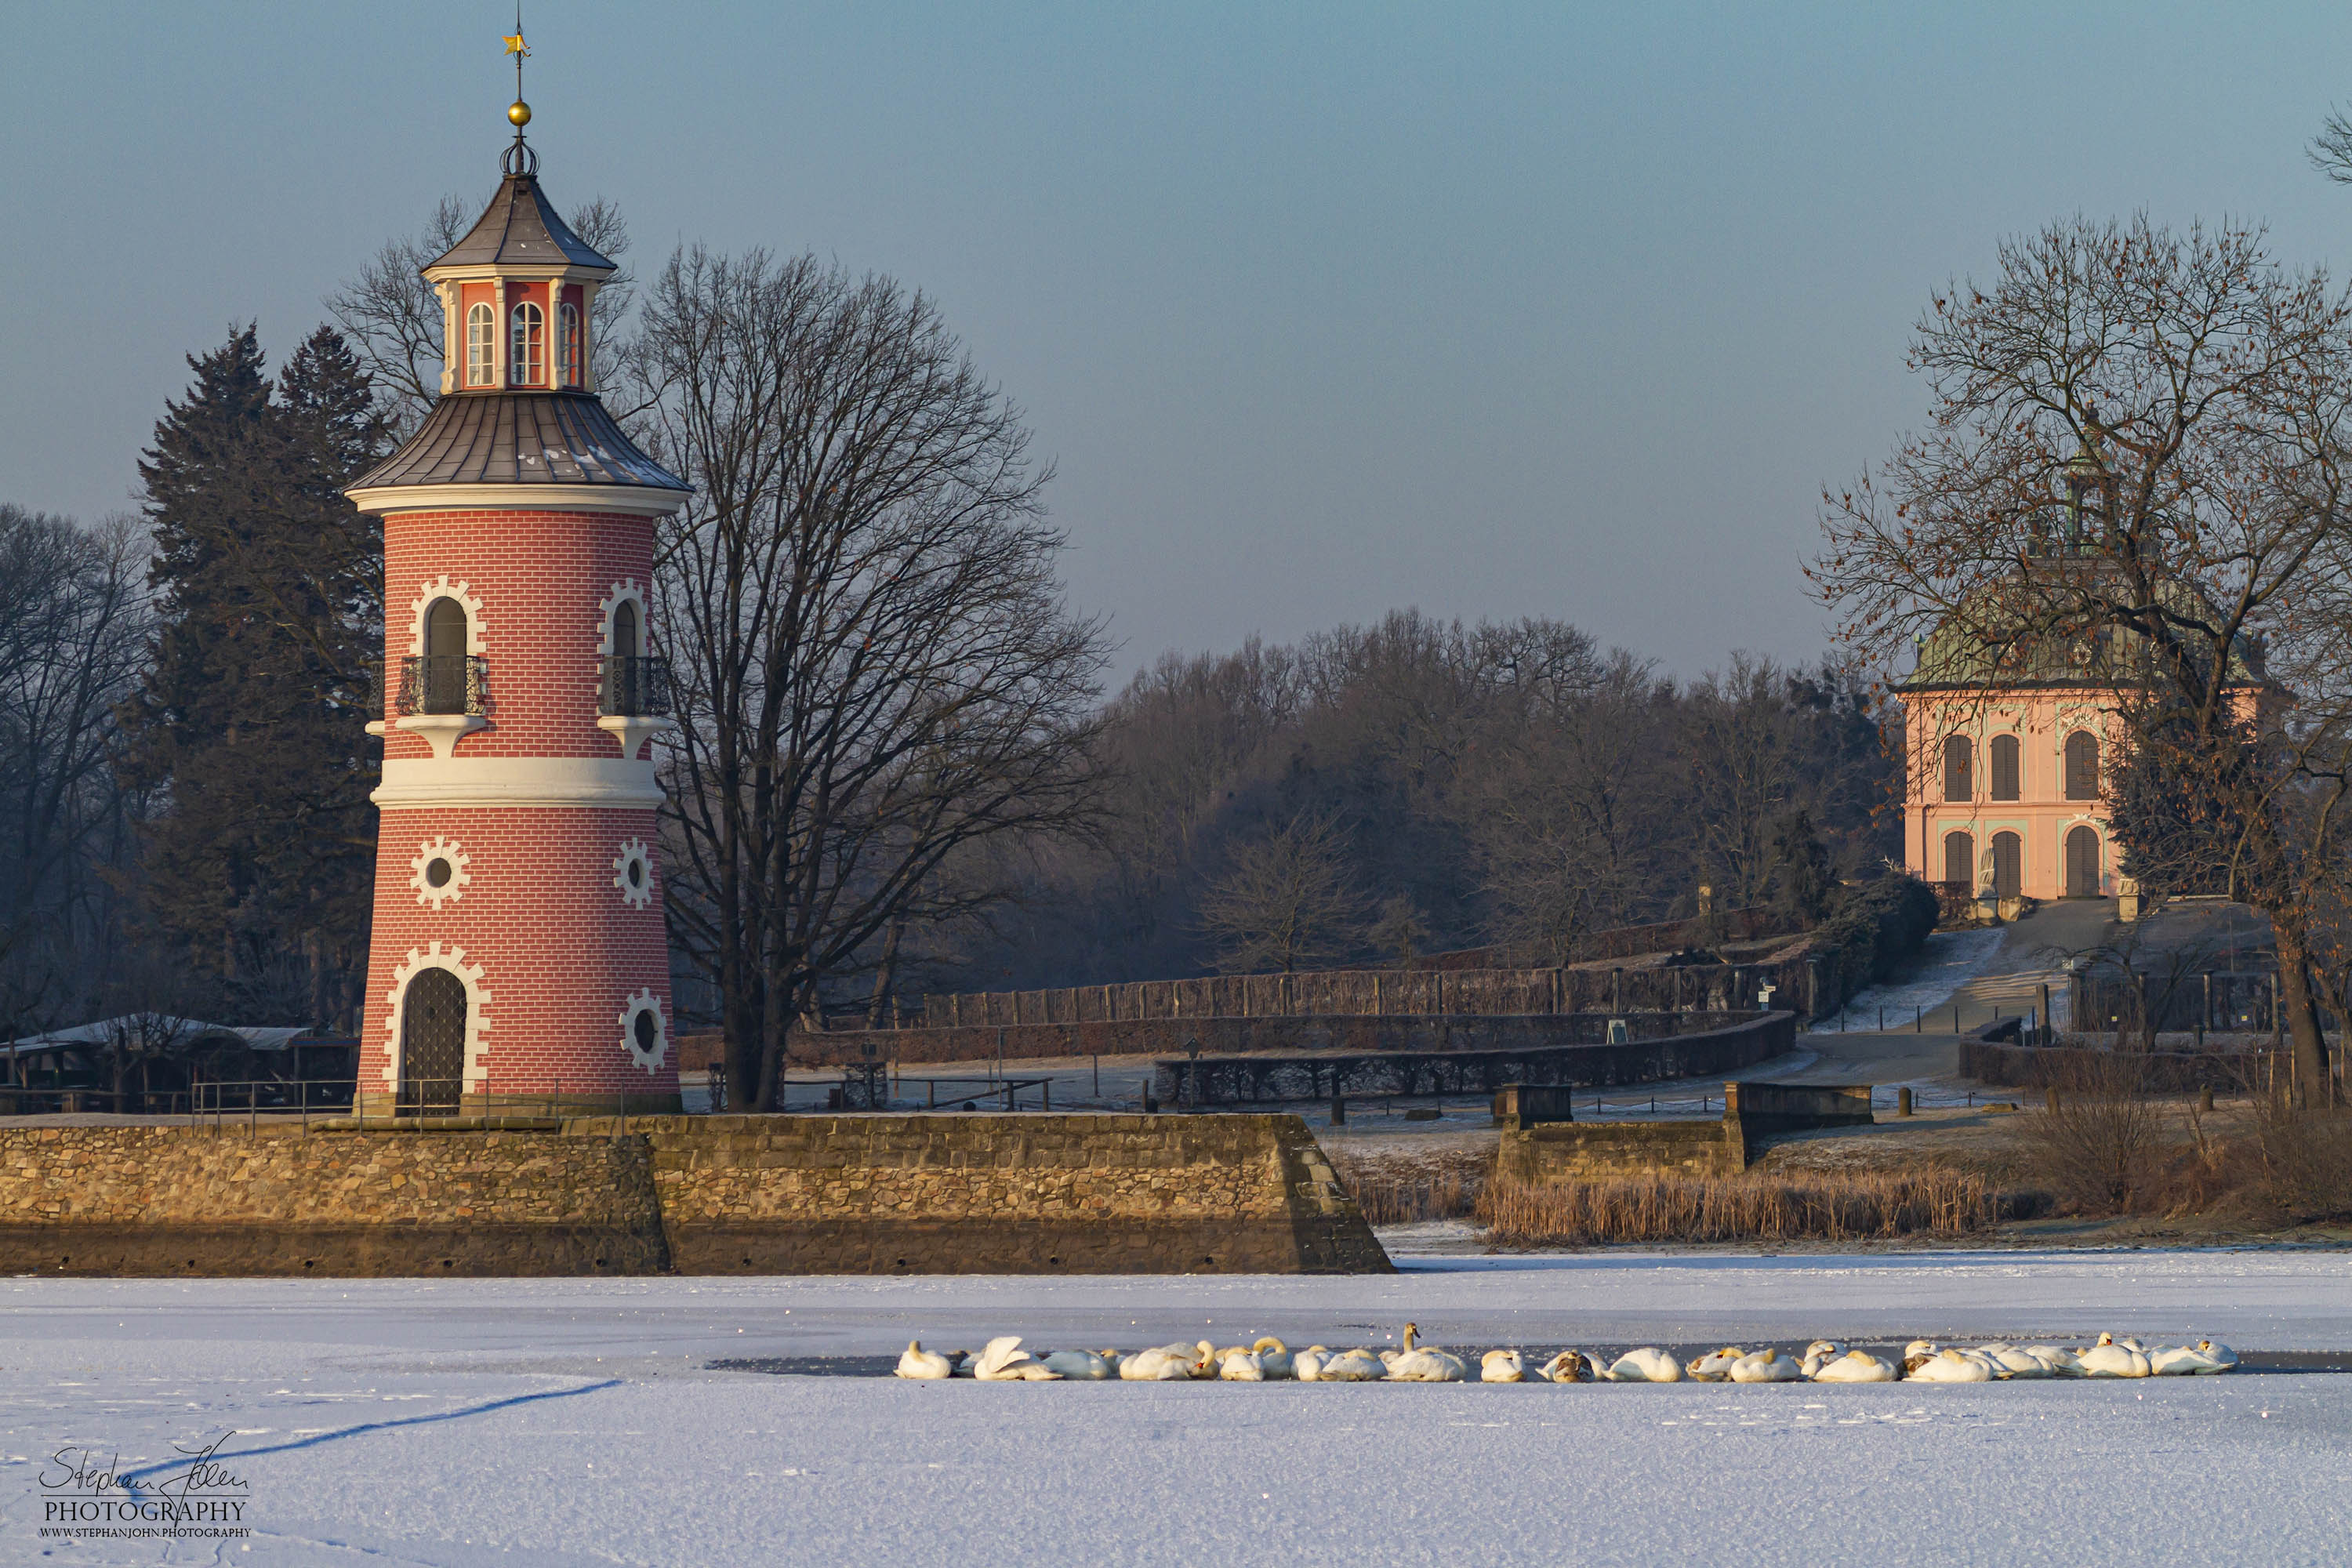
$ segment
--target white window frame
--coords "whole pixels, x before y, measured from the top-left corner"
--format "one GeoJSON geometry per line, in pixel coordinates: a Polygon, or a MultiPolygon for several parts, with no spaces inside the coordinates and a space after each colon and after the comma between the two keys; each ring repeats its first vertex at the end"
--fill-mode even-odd
{"type": "Polygon", "coordinates": [[[536,302],[526,299],[515,304],[510,310],[511,338],[509,355],[509,384],[520,386],[544,384],[545,313],[536,302]]]}
{"type": "Polygon", "coordinates": [[[561,387],[574,389],[580,387],[584,380],[583,352],[584,343],[581,330],[581,314],[579,307],[567,300],[559,307],[556,371],[561,387]]]}
{"type": "Polygon", "coordinates": [[[496,310],[488,301],[478,301],[467,310],[467,384],[470,386],[494,385],[496,342],[496,310]]]}

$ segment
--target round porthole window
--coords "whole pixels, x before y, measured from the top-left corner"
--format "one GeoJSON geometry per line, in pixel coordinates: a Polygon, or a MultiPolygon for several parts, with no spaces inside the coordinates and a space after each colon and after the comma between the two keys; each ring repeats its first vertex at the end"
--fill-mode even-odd
{"type": "Polygon", "coordinates": [[[621,1027],[621,1044],[635,1066],[650,1073],[658,1069],[667,1053],[667,1024],[662,1001],[651,989],[645,989],[627,998],[618,1020],[621,1027]]]}
{"type": "Polygon", "coordinates": [[[410,885],[419,903],[438,913],[445,903],[462,899],[473,879],[469,853],[456,841],[441,837],[422,843],[416,855],[412,858],[410,885]]]}
{"type": "Polygon", "coordinates": [[[644,841],[633,838],[623,842],[612,863],[614,873],[613,884],[626,906],[643,910],[650,906],[654,895],[653,874],[649,850],[644,841]]]}

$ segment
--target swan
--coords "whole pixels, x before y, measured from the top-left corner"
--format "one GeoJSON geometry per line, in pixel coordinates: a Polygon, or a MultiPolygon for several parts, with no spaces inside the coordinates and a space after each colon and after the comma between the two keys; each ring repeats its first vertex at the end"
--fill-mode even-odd
{"type": "Polygon", "coordinates": [[[1801,1380],[1803,1375],[1800,1362],[1768,1349],[1741,1358],[1733,1363],[1728,1372],[1729,1381],[1741,1384],[1771,1383],[1801,1380]]]}
{"type": "Polygon", "coordinates": [[[1838,1384],[1894,1382],[1897,1377],[1897,1370],[1893,1363],[1855,1348],[1840,1357],[1822,1363],[1811,1375],[1814,1381],[1838,1384]]]}
{"type": "Polygon", "coordinates": [[[1325,1362],[1330,1353],[1326,1347],[1317,1344],[1294,1353],[1290,1358],[1293,1376],[1299,1382],[1320,1381],[1325,1362]]]}
{"type": "Polygon", "coordinates": [[[1993,1375],[1990,1364],[1984,1360],[1969,1356],[1955,1349],[1944,1349],[1932,1357],[1926,1357],[1916,1369],[1907,1369],[1906,1380],[1937,1383],[1979,1383],[1991,1381],[1993,1375]]]}
{"type": "Polygon", "coordinates": [[[1685,1371],[1669,1353],[1655,1347],[1643,1347],[1629,1352],[1608,1369],[1605,1374],[1610,1381],[1670,1383],[1682,1380],[1685,1371]]]}
{"type": "Polygon", "coordinates": [[[1808,1379],[1812,1378],[1821,1367],[1844,1354],[1846,1348],[1839,1341],[1817,1340],[1808,1345],[1799,1358],[1802,1373],[1808,1379]]]}
{"type": "Polygon", "coordinates": [[[2200,1340],[2196,1345],[2168,1348],[2148,1352],[2151,1375],[2213,1375],[2237,1365],[2237,1355],[2230,1348],[2208,1340],[2200,1340]]]}
{"type": "Polygon", "coordinates": [[[1382,1353],[1381,1360],[1387,1365],[1389,1380],[1424,1382],[1460,1382],[1467,1377],[1467,1365],[1461,1358],[1444,1351],[1417,1344],[1417,1325],[1409,1321],[1404,1328],[1402,1351],[1382,1353]]]}
{"type": "Polygon", "coordinates": [[[1522,1355],[1517,1350],[1498,1349],[1485,1353],[1481,1360],[1480,1381],[1487,1383],[1516,1383],[1525,1381],[1525,1369],[1522,1355]]]}
{"type": "Polygon", "coordinates": [[[1001,1336],[989,1342],[975,1363],[972,1375],[980,1381],[1039,1381],[1058,1380],[1060,1375],[1045,1367],[1026,1352],[1020,1349],[1021,1336],[1001,1336]]]}
{"type": "Polygon", "coordinates": [[[1941,1348],[1936,1342],[1926,1340],[1914,1340],[1906,1346],[1899,1363],[1906,1376],[1910,1375],[1916,1369],[1938,1354],[1941,1348]]]}
{"type": "Polygon", "coordinates": [[[1293,1374],[1293,1356],[1282,1341],[1275,1336],[1265,1336],[1255,1341],[1251,1349],[1257,1357],[1265,1378],[1269,1380],[1289,1379],[1293,1374]]]}
{"type": "Polygon", "coordinates": [[[908,1347],[897,1363],[896,1375],[902,1378],[927,1380],[943,1380],[951,1377],[954,1363],[949,1356],[937,1352],[924,1351],[918,1341],[910,1340],[908,1347]]]}
{"type": "Polygon", "coordinates": [[[1218,1378],[1222,1381],[1263,1382],[1266,1378],[1260,1359],[1255,1352],[1235,1348],[1225,1352],[1219,1365],[1218,1378]]]}
{"type": "Polygon", "coordinates": [[[1597,1370],[1592,1360],[1572,1348],[1561,1351],[1538,1370],[1538,1376],[1550,1382],[1565,1384],[1587,1383],[1594,1380],[1597,1370]]]}
{"type": "Polygon", "coordinates": [[[1354,1349],[1340,1352],[1326,1360],[1319,1372],[1318,1381],[1355,1382],[1381,1380],[1388,1374],[1388,1367],[1369,1350],[1354,1349]]]}
{"type": "Polygon", "coordinates": [[[1124,1381],[1173,1381],[1190,1379],[1192,1360],[1197,1352],[1192,1346],[1172,1345],[1145,1349],[1123,1359],[1118,1364],[1118,1377],[1124,1381]]]}
{"type": "Polygon", "coordinates": [[[1686,1371],[1692,1379],[1703,1382],[1727,1381],[1731,1365],[1748,1352],[1737,1347],[1727,1347],[1697,1358],[1689,1363],[1686,1371]]]}
{"type": "Polygon", "coordinates": [[[1197,1341],[1188,1370],[1188,1375],[1196,1380],[1214,1380],[1218,1377],[1223,1352],[1207,1341],[1197,1341]]]}
{"type": "Polygon", "coordinates": [[[2025,1347],[2025,1352],[2042,1362],[2054,1377],[2080,1377],[2085,1375],[2076,1353],[2070,1349],[2054,1345],[2038,1344],[2025,1347]]]}
{"type": "Polygon", "coordinates": [[[2034,1379],[2048,1378],[2056,1375],[2052,1366],[2044,1360],[2029,1350],[2006,1344],[1980,1347],[1975,1354],[1993,1363],[1996,1378],[2005,1380],[2016,1378],[2034,1379]]]}
{"type": "Polygon", "coordinates": [[[2150,1369],[2148,1358],[2140,1351],[2119,1342],[2110,1334],[2103,1333],[2095,1345],[2082,1352],[2078,1358],[2084,1376],[2098,1378],[2134,1378],[2148,1376],[2150,1369]]]}
{"type": "Polygon", "coordinates": [[[1075,1380],[1099,1381],[1116,1376],[1116,1357],[1084,1350],[1052,1351],[1041,1362],[1047,1369],[1065,1378],[1075,1380]]]}

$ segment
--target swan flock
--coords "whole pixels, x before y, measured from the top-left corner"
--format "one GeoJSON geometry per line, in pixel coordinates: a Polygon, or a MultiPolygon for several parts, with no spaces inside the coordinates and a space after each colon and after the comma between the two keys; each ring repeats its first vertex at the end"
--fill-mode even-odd
{"type": "Polygon", "coordinates": [[[897,1364],[896,1376],[921,1381],[967,1377],[980,1381],[1483,1382],[1978,1383],[2041,1378],[2113,1378],[2217,1374],[2236,1367],[2239,1357],[2227,1346],[2207,1339],[2191,1345],[2159,1347],[2107,1333],[2080,1350],[2053,1344],[2016,1345],[2002,1342],[1958,1348],[1916,1339],[1894,1358],[1822,1339],[1797,1353],[1727,1346],[1684,1363],[1656,1346],[1633,1349],[1606,1363],[1574,1349],[1562,1350],[1538,1365],[1517,1348],[1492,1349],[1475,1360],[1418,1342],[1418,1325],[1406,1323],[1400,1349],[1307,1347],[1295,1352],[1272,1335],[1221,1348],[1207,1340],[1135,1351],[1058,1350],[1037,1354],[1023,1349],[1021,1335],[997,1337],[978,1352],[934,1352],[911,1341],[897,1364]]]}

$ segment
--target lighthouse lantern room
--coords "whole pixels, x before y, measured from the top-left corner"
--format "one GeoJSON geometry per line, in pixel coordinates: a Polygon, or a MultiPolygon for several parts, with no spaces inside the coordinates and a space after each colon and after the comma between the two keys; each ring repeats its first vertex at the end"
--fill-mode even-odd
{"type": "Polygon", "coordinates": [[[433,411],[400,449],[346,491],[360,510],[383,518],[386,703],[372,731],[384,737],[377,871],[357,1111],[363,1116],[498,1116],[677,1110],[678,1098],[656,824],[660,793],[648,751],[669,710],[667,671],[647,640],[656,523],[683,502],[688,489],[630,442],[595,395],[593,301],[615,268],[568,227],[542,193],[520,100],[499,188],[471,231],[423,271],[443,307],[446,370],[433,411]]]}

